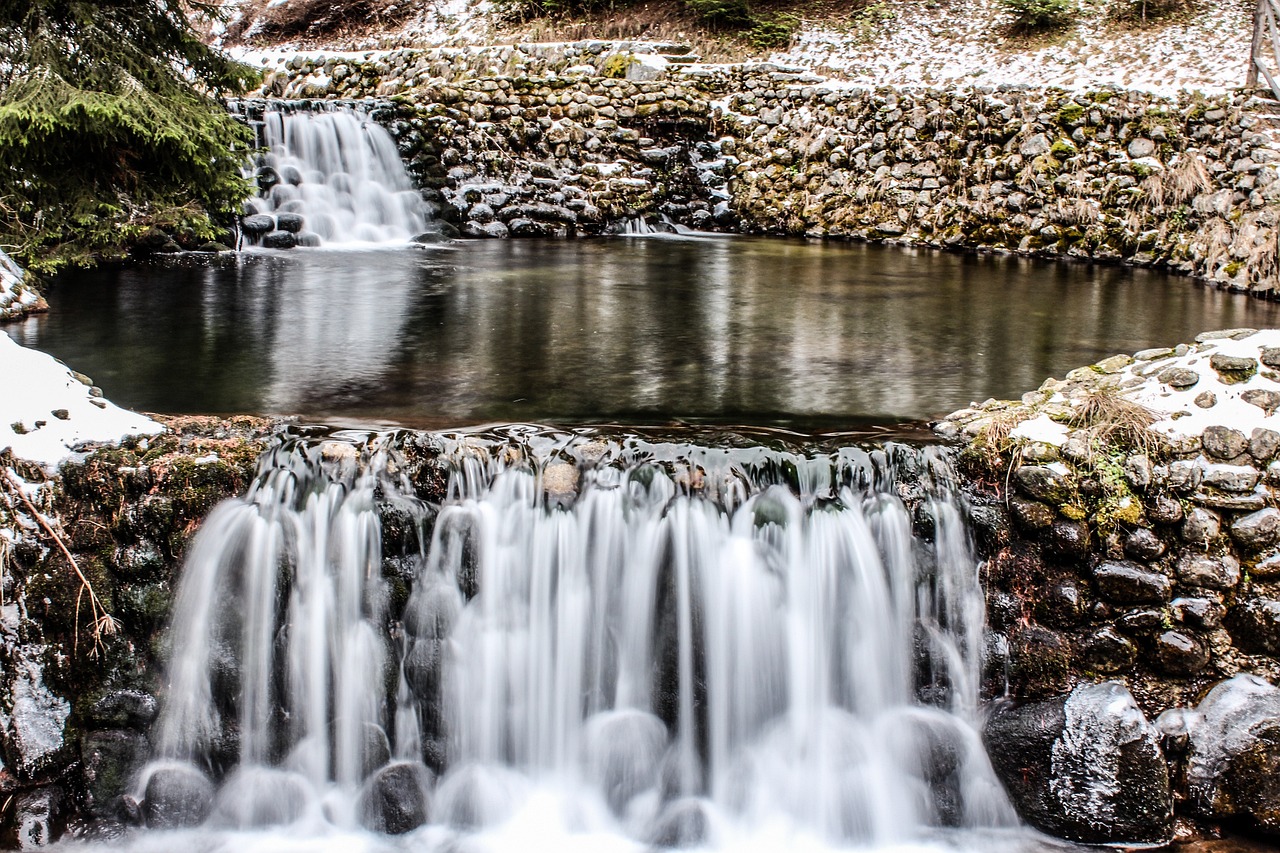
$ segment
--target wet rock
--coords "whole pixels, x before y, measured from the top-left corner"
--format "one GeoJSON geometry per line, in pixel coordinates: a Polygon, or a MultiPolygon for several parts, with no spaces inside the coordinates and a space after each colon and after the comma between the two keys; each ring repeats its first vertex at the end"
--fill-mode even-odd
{"type": "Polygon", "coordinates": [[[1116,627],[1126,634],[1134,636],[1144,636],[1149,635],[1163,628],[1165,624],[1165,614],[1160,610],[1149,608],[1142,608],[1127,611],[1116,621],[1116,627]]]}
{"type": "Polygon", "coordinates": [[[1167,495],[1159,495],[1147,501],[1146,512],[1149,519],[1155,523],[1168,525],[1175,524],[1183,520],[1184,512],[1181,502],[1167,495]]]}
{"type": "Polygon", "coordinates": [[[1124,538],[1124,553],[1133,560],[1146,561],[1154,560],[1165,553],[1165,543],[1152,530],[1145,528],[1137,528],[1124,538]]]}
{"type": "Polygon", "coordinates": [[[575,465],[565,462],[552,462],[545,466],[542,473],[542,485],[549,502],[559,505],[566,505],[571,502],[576,495],[579,479],[579,472],[575,465]]]}
{"type": "Polygon", "coordinates": [[[444,647],[447,641],[442,639],[419,639],[414,641],[404,659],[403,668],[406,680],[413,693],[421,702],[432,704],[439,699],[445,654],[444,647]]]}
{"type": "Polygon", "coordinates": [[[87,717],[90,722],[100,727],[119,727],[146,730],[155,719],[157,711],[157,704],[154,697],[144,692],[135,690],[117,690],[106,694],[92,706],[87,717]]]}
{"type": "Polygon", "coordinates": [[[408,833],[426,823],[429,817],[429,794],[434,778],[430,770],[419,762],[396,762],[383,768],[372,777],[362,792],[358,806],[361,824],[367,829],[393,835],[408,833]]]}
{"type": "Polygon", "coordinates": [[[1280,578],[1280,553],[1277,553],[1260,560],[1253,565],[1250,571],[1251,577],[1256,580],[1266,582],[1280,578]]]}
{"type": "Polygon", "coordinates": [[[620,710],[599,713],[587,721],[584,733],[583,763],[585,776],[603,793],[611,809],[618,815],[623,815],[628,804],[638,794],[656,787],[667,743],[667,728],[656,716],[636,710],[620,710]]]}
{"type": "Polygon", "coordinates": [[[1147,721],[1126,689],[1119,682],[1078,687],[1070,696],[1015,707],[1010,704],[995,710],[983,733],[993,766],[1022,817],[1042,831],[1067,839],[1089,843],[1153,843],[1167,840],[1172,828],[1172,800],[1167,769],[1156,729],[1147,721]]]}
{"type": "Polygon", "coordinates": [[[500,222],[481,223],[476,221],[468,221],[461,228],[461,236],[469,238],[494,239],[506,238],[510,235],[507,226],[500,222]]]}
{"type": "Polygon", "coordinates": [[[7,695],[7,707],[0,712],[0,744],[7,767],[21,778],[31,778],[58,761],[67,749],[64,730],[71,711],[70,705],[47,686],[42,659],[43,646],[22,644],[13,650],[5,668],[0,671],[0,695],[7,695]]]}
{"type": "Polygon", "coordinates": [[[1250,552],[1259,552],[1280,545],[1280,511],[1273,507],[1267,507],[1242,517],[1233,522],[1230,528],[1231,536],[1241,547],[1250,552]]]}
{"type": "Polygon", "coordinates": [[[1153,603],[1167,601],[1171,590],[1171,583],[1168,577],[1158,572],[1147,569],[1132,561],[1110,561],[1099,564],[1093,571],[1093,577],[1100,594],[1109,600],[1125,604],[1153,603]]]}
{"type": "Polygon", "coordinates": [[[13,824],[18,850],[31,850],[50,846],[60,836],[65,822],[64,812],[69,804],[63,788],[56,786],[44,786],[36,789],[22,791],[15,796],[12,802],[13,812],[13,824]]]}
{"type": "Polygon", "coordinates": [[[273,768],[249,767],[239,769],[225,781],[218,793],[212,820],[218,824],[244,830],[286,825],[297,821],[306,809],[309,801],[308,786],[304,778],[297,774],[273,768]]]}
{"type": "Polygon", "coordinates": [[[1038,625],[1029,625],[1011,634],[1009,641],[1009,681],[1016,694],[1030,698],[1037,698],[1059,692],[1069,683],[1074,655],[1071,645],[1061,634],[1038,625]]]}
{"type": "Polygon", "coordinates": [[[314,248],[322,245],[322,240],[319,235],[313,232],[304,230],[295,235],[297,247],[301,247],[314,248]]]}
{"type": "Polygon", "coordinates": [[[1238,647],[1248,653],[1269,655],[1280,659],[1280,600],[1265,598],[1255,598],[1231,608],[1224,620],[1225,626],[1238,647]]]}
{"type": "Polygon", "coordinates": [[[211,814],[214,802],[214,787],[210,780],[193,767],[174,764],[160,767],[151,772],[144,791],[143,813],[146,825],[153,828],[167,829],[198,826],[211,814]]]}
{"type": "Polygon", "coordinates": [[[1071,483],[1064,474],[1048,466],[1025,465],[1018,468],[1014,473],[1015,484],[1025,494],[1032,498],[1054,505],[1064,503],[1071,495],[1071,483]]]}
{"type": "Polygon", "coordinates": [[[272,216],[265,214],[255,214],[244,217],[241,221],[241,229],[245,234],[256,237],[268,233],[276,228],[275,220],[272,216]]]}
{"type": "Polygon", "coordinates": [[[1060,628],[1072,628],[1080,623],[1086,611],[1086,602],[1075,583],[1066,582],[1053,585],[1035,605],[1036,618],[1043,623],[1060,628]]]}
{"type": "Polygon", "coordinates": [[[1015,520],[1020,526],[1029,531],[1047,530],[1053,523],[1057,515],[1052,508],[1043,503],[1014,495],[1009,498],[1009,506],[1015,520]]]}
{"type": "Polygon", "coordinates": [[[1180,536],[1184,541],[1205,547],[1219,536],[1221,531],[1221,523],[1218,515],[1211,510],[1200,507],[1194,507],[1188,512],[1180,530],[1180,536]]]}
{"type": "Polygon", "coordinates": [[[1248,451],[1249,440],[1243,433],[1238,430],[1223,426],[1215,425],[1206,428],[1201,438],[1201,444],[1206,454],[1213,458],[1225,460],[1231,460],[1248,451]]]}
{"type": "Polygon", "coordinates": [[[1081,654],[1089,668],[1098,672],[1107,674],[1123,672],[1131,668],[1136,661],[1138,650],[1134,643],[1111,627],[1105,627],[1088,637],[1082,645],[1081,654]]]}
{"type": "Polygon", "coordinates": [[[281,230],[274,230],[264,235],[261,240],[261,244],[264,248],[281,250],[294,248],[297,244],[297,238],[295,234],[289,231],[281,230]]]}
{"type": "Polygon", "coordinates": [[[277,214],[276,219],[276,225],[277,229],[295,234],[296,235],[305,229],[305,221],[304,217],[296,213],[285,212],[277,214]]]}
{"type": "Polygon", "coordinates": [[[81,757],[85,790],[85,807],[96,817],[103,818],[117,815],[119,808],[119,799],[137,779],[148,758],[150,748],[147,738],[140,732],[127,729],[117,729],[90,733],[81,739],[81,757]]]}
{"type": "Polygon", "coordinates": [[[461,611],[462,599],[456,585],[441,575],[424,573],[418,580],[407,603],[403,617],[405,630],[415,639],[443,639],[449,635],[461,611]]]}
{"type": "Polygon", "coordinates": [[[1055,555],[1063,558],[1072,559],[1083,556],[1087,553],[1090,540],[1088,526],[1084,522],[1064,520],[1057,520],[1051,525],[1046,542],[1049,551],[1055,555]]]}
{"type": "Polygon", "coordinates": [[[1239,675],[1215,686],[1200,704],[1189,727],[1190,753],[1187,768],[1187,787],[1190,807],[1198,814],[1212,818],[1244,818],[1263,831],[1273,835],[1280,834],[1280,689],[1255,676],[1239,675]]]}
{"type": "Polygon", "coordinates": [[[1187,676],[1196,674],[1209,663],[1209,651],[1201,642],[1185,633],[1178,631],[1167,631],[1156,637],[1154,649],[1156,663],[1164,673],[1174,676],[1187,676]]]}
{"type": "Polygon", "coordinates": [[[1230,589],[1238,583],[1240,578],[1240,564],[1232,555],[1211,556],[1188,548],[1179,555],[1176,567],[1177,576],[1180,583],[1187,586],[1214,589],[1230,589]]]}
{"type": "Polygon", "coordinates": [[[1213,630],[1220,626],[1222,618],[1225,613],[1225,608],[1218,602],[1209,598],[1179,598],[1171,602],[1171,612],[1175,620],[1197,630],[1213,630]]]}
{"type": "Polygon", "coordinates": [[[657,817],[648,835],[648,842],[660,848],[679,849],[704,846],[709,840],[710,823],[705,804],[700,800],[692,798],[677,799],[665,807],[657,817]]]}
{"type": "Polygon", "coordinates": [[[526,794],[525,782],[516,774],[504,768],[487,765],[468,764],[452,768],[439,782],[432,803],[432,820],[462,830],[482,829],[505,822],[520,805],[526,794]]]}

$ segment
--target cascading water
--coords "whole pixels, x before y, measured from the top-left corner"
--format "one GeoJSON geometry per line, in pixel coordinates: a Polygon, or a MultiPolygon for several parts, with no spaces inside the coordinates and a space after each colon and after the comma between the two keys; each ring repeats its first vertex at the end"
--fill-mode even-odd
{"type": "Polygon", "coordinates": [[[254,242],[271,246],[270,234],[292,233],[298,245],[404,243],[428,229],[429,208],[412,184],[393,139],[387,131],[369,117],[348,108],[310,110],[267,108],[257,126],[260,146],[267,150],[256,158],[251,176],[261,192],[247,203],[252,213],[272,218],[255,227],[245,227],[246,237],[254,242]]]}
{"type": "Polygon", "coordinates": [[[168,698],[153,736],[157,757],[137,785],[147,822],[225,837],[229,849],[339,849],[383,849],[388,833],[410,833],[394,849],[505,850],[535,846],[634,851],[654,846],[768,850],[945,846],[1027,842],[991,770],[975,728],[983,609],[974,559],[943,455],[897,446],[812,453],[733,449],[513,428],[481,437],[376,438],[364,445],[287,443],[266,456],[249,495],[216,508],[192,546],[175,612],[168,698]],[[429,441],[431,463],[409,463],[429,441]]]}

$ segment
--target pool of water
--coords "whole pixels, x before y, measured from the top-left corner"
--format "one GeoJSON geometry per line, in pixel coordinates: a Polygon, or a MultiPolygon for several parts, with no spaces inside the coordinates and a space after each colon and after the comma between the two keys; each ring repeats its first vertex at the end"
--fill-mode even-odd
{"type": "Polygon", "coordinates": [[[1114,353],[1189,340],[1204,329],[1280,325],[1280,306],[1146,270],[813,241],[708,236],[704,238],[469,242],[437,247],[251,254],[201,265],[191,259],[67,273],[51,283],[51,313],[2,328],[22,343],[44,349],[93,377],[111,399],[129,407],[165,413],[294,413],[317,419],[388,422],[435,428],[497,422],[749,423],[828,432],[935,417],[979,399],[1020,395],[1050,377],[1114,353]]]}

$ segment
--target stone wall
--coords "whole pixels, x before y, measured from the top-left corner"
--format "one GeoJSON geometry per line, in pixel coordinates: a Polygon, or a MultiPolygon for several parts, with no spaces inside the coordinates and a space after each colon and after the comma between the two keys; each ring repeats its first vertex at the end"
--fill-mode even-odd
{"type": "MultiPolygon", "coordinates": [[[[713,66],[682,62],[670,45],[664,55],[642,45],[590,42],[539,51],[530,45],[283,59],[264,85],[262,95],[323,98],[392,97],[394,108],[377,114],[395,133],[415,175],[465,222],[487,225],[492,198],[554,205],[574,212],[524,211],[507,217],[539,223],[516,234],[598,232],[616,218],[663,215],[695,227],[878,240],[948,248],[995,250],[1161,266],[1236,288],[1267,292],[1277,287],[1279,155],[1267,102],[1242,94],[1165,98],[1147,93],[1013,88],[956,92],[856,89],[771,64],[713,66]]],[[[470,227],[469,233],[503,235],[512,229],[470,227]]]]}

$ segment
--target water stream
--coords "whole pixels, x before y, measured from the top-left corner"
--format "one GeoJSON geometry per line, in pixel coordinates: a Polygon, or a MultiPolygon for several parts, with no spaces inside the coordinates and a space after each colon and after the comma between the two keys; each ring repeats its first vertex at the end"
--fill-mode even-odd
{"type": "MultiPolygon", "coordinates": [[[[1030,845],[989,766],[976,729],[984,603],[948,463],[941,451],[893,445],[815,450],[730,449],[621,436],[511,428],[479,436],[417,436],[412,447],[430,446],[430,477],[406,459],[406,446],[384,436],[364,445],[287,443],[266,456],[249,494],[218,507],[196,536],[175,608],[168,697],[152,737],[157,756],[136,789],[152,823],[205,819],[192,833],[202,849],[306,849],[510,850],[523,849],[641,850],[654,846],[718,849],[970,848],[1030,845]],[[215,782],[216,798],[190,798],[215,782]]],[[[150,829],[131,840],[135,850],[157,842],[150,829]]]]}

